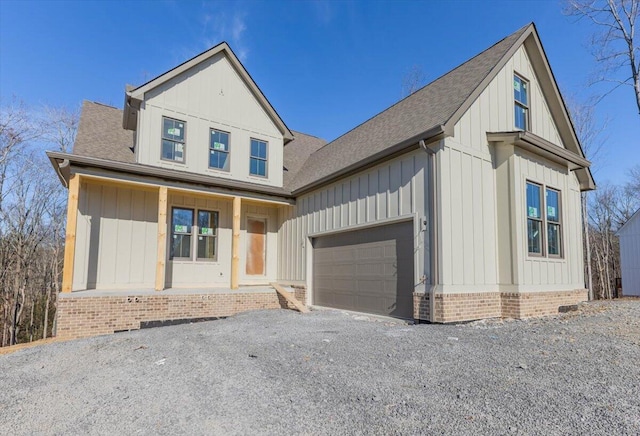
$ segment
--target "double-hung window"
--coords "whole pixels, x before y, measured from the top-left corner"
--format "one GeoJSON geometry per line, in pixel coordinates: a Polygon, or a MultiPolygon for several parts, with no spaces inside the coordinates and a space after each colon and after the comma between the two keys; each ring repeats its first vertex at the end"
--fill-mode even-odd
{"type": "Polygon", "coordinates": [[[527,181],[526,186],[527,229],[528,251],[529,255],[534,255],[554,257],[562,257],[562,251],[561,197],[560,191],[527,181]],[[544,202],[542,195],[543,191],[545,193],[544,202]],[[546,252],[543,248],[546,242],[546,252]]]}
{"type": "Polygon", "coordinates": [[[529,100],[528,95],[529,83],[518,75],[514,75],[513,85],[514,83],[514,103],[515,127],[525,131],[529,130],[529,100]]]}
{"type": "Polygon", "coordinates": [[[218,212],[212,211],[187,209],[187,208],[176,207],[172,208],[171,230],[170,259],[181,260],[193,260],[195,255],[195,260],[216,260],[217,251],[216,248],[217,242],[218,216],[218,212]],[[196,244],[191,243],[195,235],[197,239],[196,244]],[[197,221],[193,221],[197,216],[197,221]]]}
{"type": "Polygon", "coordinates": [[[543,237],[543,223],[541,203],[541,194],[542,188],[540,185],[529,182],[527,182],[526,194],[527,208],[527,225],[528,247],[529,254],[542,255],[543,237]]]}
{"type": "Polygon", "coordinates": [[[171,242],[170,259],[191,259],[191,252],[193,229],[193,223],[194,213],[192,209],[174,208],[172,210],[171,231],[172,235],[171,242]]]}
{"type": "Polygon", "coordinates": [[[198,231],[197,254],[197,260],[216,260],[216,245],[218,222],[218,212],[215,212],[199,210],[197,225],[198,231]]]}
{"type": "Polygon", "coordinates": [[[224,132],[211,129],[210,132],[209,165],[210,168],[218,169],[220,170],[229,171],[229,133],[224,132]]]}
{"type": "Polygon", "coordinates": [[[161,157],[163,160],[167,160],[175,162],[184,163],[185,159],[185,138],[186,122],[164,117],[162,119],[162,142],[161,157]]]}
{"type": "Polygon", "coordinates": [[[546,191],[547,237],[548,243],[548,251],[549,256],[562,256],[561,245],[561,235],[560,202],[560,192],[553,189],[547,188],[546,191]]]}
{"type": "Polygon", "coordinates": [[[258,176],[266,177],[267,175],[268,144],[267,142],[255,139],[251,139],[250,150],[250,174],[258,176]]]}

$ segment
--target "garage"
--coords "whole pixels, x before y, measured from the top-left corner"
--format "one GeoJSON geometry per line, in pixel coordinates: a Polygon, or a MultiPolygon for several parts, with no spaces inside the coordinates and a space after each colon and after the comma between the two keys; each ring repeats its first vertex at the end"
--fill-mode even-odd
{"type": "Polygon", "coordinates": [[[398,223],[314,238],[313,243],[313,305],[336,308],[408,319],[413,317],[414,258],[413,225],[412,220],[398,223]]]}

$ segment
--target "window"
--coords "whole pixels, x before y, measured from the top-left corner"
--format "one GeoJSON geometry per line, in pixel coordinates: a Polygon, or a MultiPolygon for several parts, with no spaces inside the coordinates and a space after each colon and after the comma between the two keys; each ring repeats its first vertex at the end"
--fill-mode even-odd
{"type": "Polygon", "coordinates": [[[189,260],[193,260],[194,257],[192,240],[193,234],[197,235],[196,251],[195,255],[197,260],[216,260],[216,250],[218,219],[218,212],[207,211],[203,210],[197,210],[197,215],[194,216],[195,210],[191,209],[175,207],[172,210],[170,259],[189,260]],[[194,223],[195,216],[197,216],[197,222],[194,223]]]}
{"type": "Polygon", "coordinates": [[[527,181],[526,195],[527,209],[527,224],[528,246],[528,252],[531,254],[535,254],[542,255],[542,234],[541,195],[541,186],[527,181]]]}
{"type": "Polygon", "coordinates": [[[173,208],[172,213],[171,228],[172,238],[170,254],[170,259],[179,258],[191,259],[191,244],[193,225],[193,210],[178,208],[173,208]]]}
{"type": "Polygon", "coordinates": [[[515,127],[522,130],[529,130],[529,114],[528,91],[528,82],[515,74],[514,76],[514,95],[515,105],[514,103],[515,111],[515,127]]]}
{"type": "Polygon", "coordinates": [[[254,139],[251,139],[250,170],[250,174],[265,177],[267,176],[267,152],[268,146],[267,142],[262,141],[254,139]]]}
{"type": "Polygon", "coordinates": [[[161,157],[163,160],[167,160],[175,162],[184,163],[185,157],[185,137],[186,123],[182,121],[171,119],[172,118],[163,117],[162,136],[162,144],[161,157]]]}
{"type": "Polygon", "coordinates": [[[546,191],[547,228],[548,252],[549,256],[561,256],[561,230],[560,207],[560,195],[559,191],[553,189],[547,188],[546,191]]]}
{"type": "Polygon", "coordinates": [[[216,243],[218,223],[218,212],[202,211],[198,211],[198,220],[197,224],[198,228],[197,259],[208,260],[216,260],[216,243]]]}
{"type": "Polygon", "coordinates": [[[543,251],[543,241],[544,239],[543,228],[546,232],[546,254],[550,257],[562,257],[562,251],[561,206],[561,198],[560,191],[531,182],[527,181],[526,188],[528,252],[534,255],[546,255],[543,251]],[[544,203],[543,205],[541,193],[545,193],[544,203]]]}
{"type": "Polygon", "coordinates": [[[211,128],[210,135],[209,166],[209,167],[226,171],[229,171],[229,133],[218,131],[211,128]]]}

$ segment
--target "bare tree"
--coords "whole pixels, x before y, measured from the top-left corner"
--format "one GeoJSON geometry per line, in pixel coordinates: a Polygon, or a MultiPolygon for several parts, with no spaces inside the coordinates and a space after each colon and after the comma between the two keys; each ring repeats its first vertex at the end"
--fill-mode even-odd
{"type": "Polygon", "coordinates": [[[423,69],[418,65],[414,65],[408,70],[407,70],[402,79],[402,83],[401,96],[403,98],[408,96],[414,93],[423,87],[426,83],[426,75],[423,69]]]}
{"type": "MultiPolygon", "coordinates": [[[[604,135],[609,121],[597,122],[595,115],[595,107],[593,102],[580,102],[574,97],[569,97],[567,101],[568,110],[577,136],[580,142],[587,159],[593,162],[598,161],[602,161],[604,146],[606,139],[604,135]]],[[[585,283],[589,292],[589,300],[595,299],[593,284],[592,260],[591,255],[591,240],[589,228],[588,209],[588,200],[589,192],[584,191],[581,195],[583,234],[585,277],[585,283]]]]}
{"type": "Polygon", "coordinates": [[[600,98],[602,98],[620,86],[629,86],[633,88],[639,114],[640,114],[640,47],[635,36],[635,25],[640,13],[640,0],[567,0],[565,11],[571,15],[590,20],[597,28],[591,40],[592,52],[599,66],[594,81],[614,83],[616,85],[600,98]]]}
{"type": "Polygon", "coordinates": [[[68,151],[73,143],[78,123],[78,113],[62,108],[47,108],[37,111],[31,110],[23,104],[0,105],[0,229],[0,346],[48,337],[55,311],[56,299],[60,286],[64,240],[65,194],[44,154],[44,146],[58,150],[68,151]]]}
{"type": "Polygon", "coordinates": [[[43,136],[42,139],[46,142],[55,145],[58,150],[64,152],[70,152],[75,141],[79,120],[79,108],[70,109],[63,107],[44,106],[44,112],[41,124],[43,136]]]}

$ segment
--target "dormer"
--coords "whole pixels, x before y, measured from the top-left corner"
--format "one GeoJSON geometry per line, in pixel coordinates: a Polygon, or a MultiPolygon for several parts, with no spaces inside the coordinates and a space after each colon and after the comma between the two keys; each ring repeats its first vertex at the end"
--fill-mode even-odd
{"type": "Polygon", "coordinates": [[[223,42],[163,74],[136,88],[128,86],[125,92],[125,104],[123,114],[123,127],[136,132],[136,163],[209,176],[279,187],[283,187],[283,149],[285,144],[293,139],[293,135],[253,80],[227,43],[223,42]]]}

